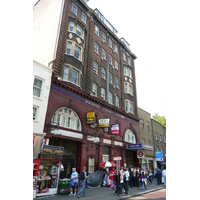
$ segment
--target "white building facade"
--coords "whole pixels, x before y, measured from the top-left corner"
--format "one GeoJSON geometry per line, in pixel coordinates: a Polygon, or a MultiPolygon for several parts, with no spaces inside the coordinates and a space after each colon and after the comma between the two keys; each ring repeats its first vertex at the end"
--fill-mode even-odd
{"type": "Polygon", "coordinates": [[[48,103],[50,89],[51,83],[52,69],[34,60],[33,61],[33,159],[34,159],[38,157],[38,153],[40,152],[41,142],[46,134],[43,131],[44,127],[45,119],[48,103]]]}

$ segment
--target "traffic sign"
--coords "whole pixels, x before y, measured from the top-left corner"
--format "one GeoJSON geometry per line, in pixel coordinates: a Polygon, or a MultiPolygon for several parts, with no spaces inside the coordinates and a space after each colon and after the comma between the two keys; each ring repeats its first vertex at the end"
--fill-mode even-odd
{"type": "Polygon", "coordinates": [[[121,160],[121,157],[114,157],[114,160],[121,160]]]}
{"type": "Polygon", "coordinates": [[[144,158],[144,152],[140,150],[141,151],[137,151],[137,158],[139,159],[144,158]]]}

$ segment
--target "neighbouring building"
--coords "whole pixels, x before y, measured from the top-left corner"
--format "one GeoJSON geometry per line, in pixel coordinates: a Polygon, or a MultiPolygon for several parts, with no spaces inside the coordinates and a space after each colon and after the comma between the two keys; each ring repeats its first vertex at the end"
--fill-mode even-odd
{"type": "Polygon", "coordinates": [[[87,167],[89,174],[99,169],[99,164],[107,160],[113,161],[121,158],[119,163],[128,167],[132,165],[139,166],[140,162],[137,158],[137,153],[129,149],[126,145],[140,142],[138,126],[139,126],[139,120],[137,110],[137,101],[135,71],[135,62],[136,56],[131,52],[129,43],[123,38],[117,38],[117,31],[101,12],[97,9],[93,10],[87,5],[87,1],[77,0],[40,0],[36,4],[33,10],[33,54],[35,59],[53,69],[49,99],[44,129],[50,145],[60,146],[64,147],[63,161],[64,171],[61,172],[60,177],[62,178],[70,176],[72,167],[76,167],[78,173],[80,172],[83,166],[87,167]]]}
{"type": "Polygon", "coordinates": [[[153,171],[153,162],[155,158],[154,148],[154,144],[152,128],[151,123],[151,114],[138,107],[138,116],[140,119],[139,127],[140,143],[143,145],[144,157],[141,161],[141,168],[146,169],[152,169],[153,171]]]}
{"type": "Polygon", "coordinates": [[[164,163],[163,162],[165,159],[166,161],[166,127],[162,126],[163,125],[153,119],[151,119],[152,130],[153,134],[154,142],[154,151],[155,155],[154,164],[154,169],[157,168],[161,168],[164,163]],[[160,157],[156,158],[156,153],[158,152],[159,154],[157,155],[160,155],[160,151],[161,153],[162,151],[162,158],[159,156],[160,157]]]}
{"type": "Polygon", "coordinates": [[[52,69],[34,60],[33,61],[33,159],[38,158],[38,154],[40,153],[41,144],[43,141],[44,137],[46,134],[44,131],[45,118],[47,109],[48,102],[51,83],[52,69]]]}

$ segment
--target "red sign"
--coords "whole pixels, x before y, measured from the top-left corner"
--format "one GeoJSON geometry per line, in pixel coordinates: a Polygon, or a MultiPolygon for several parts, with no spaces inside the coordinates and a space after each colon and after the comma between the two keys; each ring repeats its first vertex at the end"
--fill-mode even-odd
{"type": "Polygon", "coordinates": [[[111,130],[111,134],[119,134],[119,124],[112,124],[111,130]]]}
{"type": "Polygon", "coordinates": [[[137,151],[137,158],[144,158],[144,152],[142,151],[137,151]]]}
{"type": "Polygon", "coordinates": [[[36,140],[34,135],[33,138],[33,148],[35,145],[35,140],[36,140]]]}

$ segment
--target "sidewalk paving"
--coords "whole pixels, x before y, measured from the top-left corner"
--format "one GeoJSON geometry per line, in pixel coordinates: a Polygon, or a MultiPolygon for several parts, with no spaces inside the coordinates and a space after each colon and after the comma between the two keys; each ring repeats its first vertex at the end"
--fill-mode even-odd
{"type": "MultiPolygon", "coordinates": [[[[142,187],[136,188],[129,188],[128,194],[126,197],[124,192],[120,198],[116,193],[115,195],[114,190],[111,190],[110,187],[91,188],[86,188],[85,193],[86,193],[86,197],[81,196],[84,195],[81,193],[80,199],[89,200],[111,200],[126,199],[130,197],[137,196],[147,193],[165,188],[163,184],[159,185],[155,184],[157,183],[155,179],[154,179],[152,184],[148,185],[146,190],[142,190],[142,187]]],[[[41,197],[37,197],[38,200],[64,200],[69,199],[73,200],[74,199],[78,199],[78,197],[76,196],[69,196],[68,194],[66,195],[57,195],[41,197]]]]}

